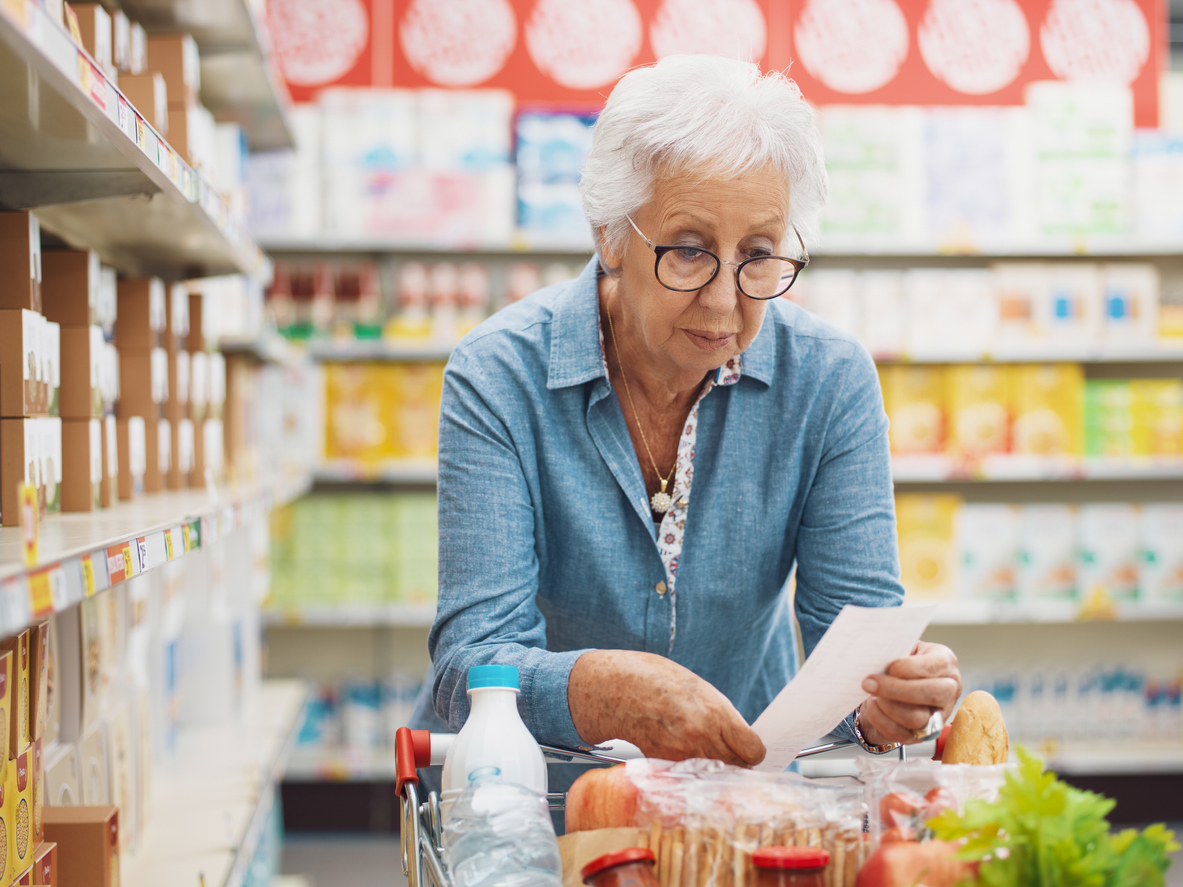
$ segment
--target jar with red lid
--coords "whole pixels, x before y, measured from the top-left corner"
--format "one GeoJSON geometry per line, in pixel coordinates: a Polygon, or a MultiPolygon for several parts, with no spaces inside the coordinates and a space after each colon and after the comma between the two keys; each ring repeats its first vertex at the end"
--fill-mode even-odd
{"type": "Polygon", "coordinates": [[[654,870],[656,857],[652,850],[644,848],[629,848],[600,856],[583,867],[580,873],[583,883],[592,887],[659,887],[654,870]]]}
{"type": "Polygon", "coordinates": [[[830,853],[824,849],[812,847],[766,847],[753,852],[752,861],[756,871],[756,887],[825,887],[825,870],[830,861],[830,853]]]}

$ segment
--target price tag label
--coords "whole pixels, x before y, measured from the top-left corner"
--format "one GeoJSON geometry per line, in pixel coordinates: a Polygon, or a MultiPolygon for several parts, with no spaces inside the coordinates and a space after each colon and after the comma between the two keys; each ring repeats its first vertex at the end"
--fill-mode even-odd
{"type": "Polygon", "coordinates": [[[165,539],[166,557],[170,561],[174,558],[173,547],[172,534],[171,530],[166,530],[164,535],[165,539]]]}
{"type": "Polygon", "coordinates": [[[88,555],[82,558],[82,567],[84,583],[84,592],[86,597],[92,597],[96,592],[96,586],[94,568],[92,557],[88,555]]]}
{"type": "Polygon", "coordinates": [[[136,542],[136,553],[139,557],[135,571],[135,575],[146,569],[148,563],[147,554],[147,542],[146,537],[139,537],[136,542]]]}
{"type": "Polygon", "coordinates": [[[130,544],[124,544],[122,552],[123,568],[124,578],[129,578],[135,575],[130,544]]]}
{"type": "Polygon", "coordinates": [[[58,565],[49,571],[49,580],[52,610],[57,611],[64,610],[69,604],[66,573],[62,566],[58,565]]]}
{"type": "Polygon", "coordinates": [[[110,584],[115,584],[121,581],[125,578],[125,561],[123,555],[122,547],[116,546],[111,548],[107,549],[107,564],[110,584]]]}
{"type": "Polygon", "coordinates": [[[50,582],[49,571],[41,571],[29,575],[29,595],[31,611],[36,617],[53,612],[53,594],[50,582]]]}
{"type": "Polygon", "coordinates": [[[187,524],[182,525],[182,537],[184,550],[186,554],[192,550],[191,543],[190,526],[187,524]]]}

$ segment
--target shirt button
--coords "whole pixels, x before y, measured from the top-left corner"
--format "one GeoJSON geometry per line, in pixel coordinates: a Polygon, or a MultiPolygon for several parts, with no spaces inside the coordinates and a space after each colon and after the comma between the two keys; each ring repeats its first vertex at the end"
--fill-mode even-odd
{"type": "Polygon", "coordinates": [[[660,595],[664,595],[667,590],[667,584],[663,581],[656,582],[655,591],[660,595]]]}

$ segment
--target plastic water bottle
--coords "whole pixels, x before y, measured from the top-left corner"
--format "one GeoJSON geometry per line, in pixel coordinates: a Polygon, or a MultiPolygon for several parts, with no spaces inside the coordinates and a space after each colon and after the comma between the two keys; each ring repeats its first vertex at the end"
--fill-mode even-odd
{"type": "Polygon", "coordinates": [[[444,823],[444,860],[449,869],[454,887],[562,887],[562,866],[560,854],[545,796],[523,786],[503,781],[495,766],[474,771],[469,787],[456,798],[444,823]]]}
{"type": "Polygon", "coordinates": [[[447,753],[442,774],[442,807],[445,814],[456,797],[468,788],[474,773],[495,767],[503,782],[518,784],[544,796],[547,791],[547,769],[542,751],[518,713],[519,674],[517,667],[506,665],[483,665],[469,668],[468,689],[471,702],[469,717],[447,753]]]}

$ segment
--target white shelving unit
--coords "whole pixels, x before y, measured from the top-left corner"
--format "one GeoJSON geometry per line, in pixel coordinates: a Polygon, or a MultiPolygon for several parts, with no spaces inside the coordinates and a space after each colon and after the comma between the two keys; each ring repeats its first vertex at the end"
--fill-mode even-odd
{"type": "Polygon", "coordinates": [[[258,698],[249,702],[238,720],[212,726],[186,728],[179,737],[176,753],[155,773],[150,817],[140,847],[124,859],[122,875],[123,887],[156,887],[160,885],[205,885],[209,887],[241,887],[284,771],[309,689],[301,681],[265,681],[258,698]]]}
{"type": "Polygon", "coordinates": [[[265,624],[288,627],[399,627],[422,628],[430,627],[435,617],[435,605],[413,605],[391,604],[366,605],[350,604],[338,605],[327,604],[314,606],[303,606],[296,608],[274,608],[264,612],[265,624]]]}
{"type": "Polygon", "coordinates": [[[76,247],[96,249],[106,263],[132,274],[158,274],[172,279],[222,273],[267,274],[268,262],[246,232],[233,223],[227,202],[161,138],[89,56],[75,45],[67,31],[32,0],[17,0],[0,6],[0,194],[0,201],[8,207],[34,209],[44,229],[76,247]],[[36,99],[35,113],[28,108],[29,95],[36,99]]]}

